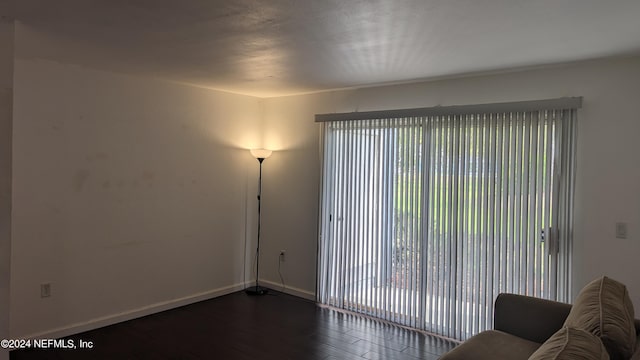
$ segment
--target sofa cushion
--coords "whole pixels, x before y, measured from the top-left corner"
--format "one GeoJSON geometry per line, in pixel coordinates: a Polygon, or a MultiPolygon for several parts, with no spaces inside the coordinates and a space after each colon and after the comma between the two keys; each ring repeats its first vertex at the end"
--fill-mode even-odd
{"type": "Polygon", "coordinates": [[[562,327],[571,309],[571,305],[549,300],[527,296],[512,294],[502,293],[497,296],[495,301],[494,322],[494,329],[509,333],[537,343],[543,343],[562,327]]]}
{"type": "Polygon", "coordinates": [[[440,358],[440,360],[455,360],[460,359],[489,360],[502,359],[506,360],[513,359],[527,359],[541,344],[527,340],[521,338],[504,332],[493,330],[486,330],[472,337],[440,358]]]}
{"type": "Polygon", "coordinates": [[[601,277],[586,285],[579,294],[564,324],[567,327],[581,328],[599,337],[609,353],[611,359],[629,359],[634,352],[636,337],[634,322],[634,309],[625,285],[607,277],[601,277]]]}
{"type": "Polygon", "coordinates": [[[610,360],[609,356],[600,338],[584,330],[575,328],[565,327],[558,331],[552,336],[539,348],[529,357],[529,360],[572,360],[576,359],[591,360],[610,360]]]}

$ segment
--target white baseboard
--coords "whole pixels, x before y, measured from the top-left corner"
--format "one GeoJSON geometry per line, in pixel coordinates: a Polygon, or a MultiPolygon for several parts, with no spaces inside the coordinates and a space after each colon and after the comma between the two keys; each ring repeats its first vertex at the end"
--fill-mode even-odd
{"type": "Polygon", "coordinates": [[[20,339],[60,338],[126,321],[194,303],[218,297],[242,290],[246,286],[242,283],[211,290],[204,292],[180,298],[162,302],[115,314],[97,318],[84,322],[72,324],[54,329],[19,337],[20,339]]]}
{"type": "MultiPolygon", "coordinates": [[[[315,292],[311,292],[299,288],[288,286],[283,287],[281,283],[278,283],[266,280],[261,279],[260,282],[261,285],[264,285],[274,290],[289,294],[295,296],[314,301],[316,300],[316,296],[315,292]]],[[[248,283],[249,287],[252,284],[248,283]]]]}

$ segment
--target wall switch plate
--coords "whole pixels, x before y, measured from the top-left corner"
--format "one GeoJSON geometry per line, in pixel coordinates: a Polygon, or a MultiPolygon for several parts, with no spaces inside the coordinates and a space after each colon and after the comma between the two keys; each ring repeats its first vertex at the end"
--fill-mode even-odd
{"type": "Polygon", "coordinates": [[[627,237],[627,223],[623,222],[618,222],[616,223],[615,232],[616,238],[622,239],[626,239],[627,237]]]}

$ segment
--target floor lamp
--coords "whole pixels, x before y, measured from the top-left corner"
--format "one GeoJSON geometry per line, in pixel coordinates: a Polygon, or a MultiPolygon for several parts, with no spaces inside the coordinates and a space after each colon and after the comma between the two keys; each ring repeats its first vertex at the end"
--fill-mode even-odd
{"type": "Polygon", "coordinates": [[[255,286],[251,286],[245,289],[245,292],[249,295],[264,295],[268,293],[268,289],[260,286],[258,282],[259,276],[260,241],[261,221],[261,202],[262,180],[262,162],[272,154],[272,150],[260,149],[253,149],[249,152],[258,160],[259,164],[259,174],[258,193],[257,197],[258,203],[258,218],[257,237],[256,260],[256,281],[255,286]]]}

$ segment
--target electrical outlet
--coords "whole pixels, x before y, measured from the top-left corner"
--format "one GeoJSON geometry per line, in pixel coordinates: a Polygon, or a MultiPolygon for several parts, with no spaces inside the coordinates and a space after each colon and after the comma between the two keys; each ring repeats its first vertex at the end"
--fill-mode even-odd
{"type": "Polygon", "coordinates": [[[285,250],[281,250],[279,255],[280,261],[284,261],[283,262],[285,261],[285,257],[286,251],[285,250]]]}
{"type": "Polygon", "coordinates": [[[51,284],[49,283],[44,283],[40,285],[41,294],[41,298],[50,297],[51,295],[51,284]]]}

